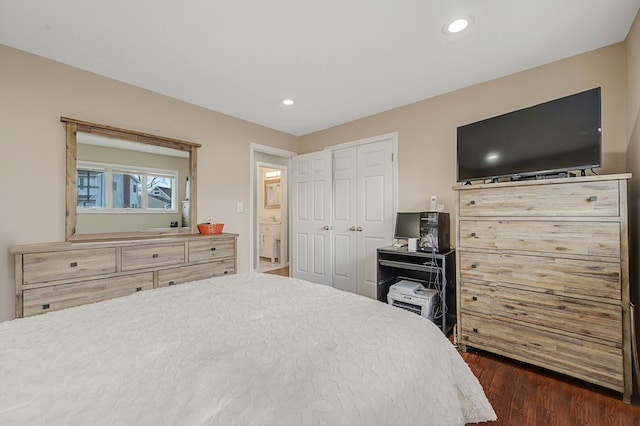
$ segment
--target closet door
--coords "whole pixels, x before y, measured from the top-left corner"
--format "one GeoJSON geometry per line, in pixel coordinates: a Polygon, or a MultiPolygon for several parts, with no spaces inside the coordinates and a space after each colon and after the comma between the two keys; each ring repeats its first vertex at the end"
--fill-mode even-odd
{"type": "Polygon", "coordinates": [[[377,300],[377,262],[376,249],[391,243],[393,235],[393,187],[392,144],[390,140],[378,142],[364,145],[358,147],[358,186],[357,191],[358,207],[358,223],[356,229],[358,254],[357,271],[357,293],[377,300]]]}
{"type": "Polygon", "coordinates": [[[292,276],[314,282],[331,286],[332,282],[331,267],[330,223],[332,194],[331,183],[331,152],[327,150],[314,153],[301,155],[293,157],[292,189],[292,247],[291,272],[292,276]]]}
{"type": "Polygon", "coordinates": [[[333,227],[334,287],[346,291],[357,293],[357,258],[358,254],[357,245],[357,207],[358,203],[357,194],[357,147],[352,147],[333,151],[333,166],[334,170],[333,191],[334,202],[333,221],[333,227]]]}
{"type": "Polygon", "coordinates": [[[392,159],[393,145],[391,139],[335,150],[333,159],[334,173],[333,249],[334,259],[334,287],[376,299],[377,295],[376,258],[376,249],[391,242],[393,234],[393,166],[392,159]]]}

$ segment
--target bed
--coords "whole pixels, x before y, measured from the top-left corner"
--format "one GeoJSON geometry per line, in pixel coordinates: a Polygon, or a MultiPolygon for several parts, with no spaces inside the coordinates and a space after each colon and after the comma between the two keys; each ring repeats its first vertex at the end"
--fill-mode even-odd
{"type": "Polygon", "coordinates": [[[451,344],[434,324],[419,316],[364,297],[296,279],[256,273],[247,273],[203,280],[7,322],[0,323],[0,424],[195,425],[235,424],[350,425],[455,425],[497,419],[476,377],[451,344]]]}

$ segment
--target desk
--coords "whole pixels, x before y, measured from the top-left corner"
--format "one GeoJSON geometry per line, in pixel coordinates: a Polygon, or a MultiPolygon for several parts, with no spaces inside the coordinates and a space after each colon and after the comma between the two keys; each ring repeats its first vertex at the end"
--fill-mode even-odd
{"type": "Polygon", "coordinates": [[[408,251],[407,247],[386,246],[377,249],[377,299],[382,302],[387,303],[387,296],[390,286],[403,279],[407,279],[420,282],[428,288],[433,288],[439,284],[444,295],[439,302],[441,310],[444,314],[438,318],[434,318],[434,323],[439,326],[446,336],[450,333],[456,321],[456,316],[455,253],[453,249],[440,253],[413,251],[408,251]]]}

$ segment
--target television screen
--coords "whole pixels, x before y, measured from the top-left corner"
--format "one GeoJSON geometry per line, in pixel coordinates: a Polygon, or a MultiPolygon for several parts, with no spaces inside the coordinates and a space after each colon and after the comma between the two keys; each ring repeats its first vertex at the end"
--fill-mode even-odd
{"type": "Polygon", "coordinates": [[[396,219],[396,226],[395,231],[394,238],[399,239],[420,238],[420,212],[398,212],[396,219]]]}
{"type": "Polygon", "coordinates": [[[503,177],[518,178],[522,176],[533,176],[588,169],[601,166],[601,88],[597,88],[463,126],[457,128],[457,181],[461,182],[482,179],[495,179],[503,177]]]}

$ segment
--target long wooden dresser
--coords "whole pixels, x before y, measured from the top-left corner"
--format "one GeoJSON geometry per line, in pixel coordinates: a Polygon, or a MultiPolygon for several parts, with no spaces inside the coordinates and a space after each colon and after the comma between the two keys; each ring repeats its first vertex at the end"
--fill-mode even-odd
{"type": "Polygon", "coordinates": [[[542,367],[620,392],[628,403],[632,392],[628,254],[627,182],[631,174],[610,175],[456,186],[457,212],[457,269],[458,303],[457,342],[465,351],[468,346],[492,352],[542,367]]]}
{"type": "Polygon", "coordinates": [[[16,319],[47,312],[124,296],[139,291],[222,275],[236,273],[237,256],[236,249],[237,234],[224,233],[215,235],[197,235],[142,240],[74,243],[68,242],[16,246],[9,251],[15,256],[15,280],[16,286],[15,301],[16,319]]]}

